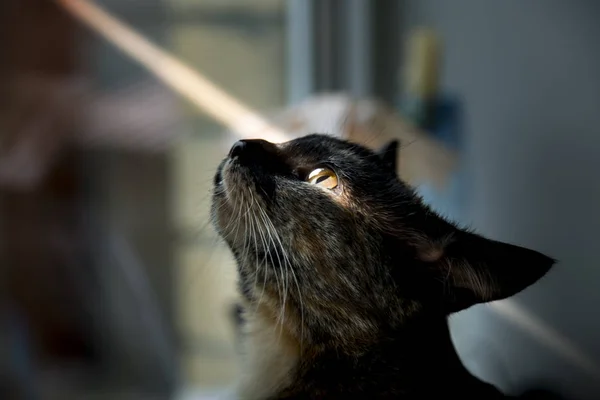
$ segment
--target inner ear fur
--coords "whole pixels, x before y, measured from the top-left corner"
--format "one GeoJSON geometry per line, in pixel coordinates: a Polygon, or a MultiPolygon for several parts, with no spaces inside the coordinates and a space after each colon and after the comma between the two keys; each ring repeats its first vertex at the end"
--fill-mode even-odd
{"type": "Polygon", "coordinates": [[[555,264],[555,260],[539,252],[523,247],[489,239],[476,234],[464,231],[457,230],[442,240],[438,240],[420,248],[418,252],[421,260],[432,265],[438,273],[446,288],[444,300],[450,311],[457,311],[471,306],[475,304],[499,300],[510,297],[522,291],[542,278],[551,268],[555,264]]]}

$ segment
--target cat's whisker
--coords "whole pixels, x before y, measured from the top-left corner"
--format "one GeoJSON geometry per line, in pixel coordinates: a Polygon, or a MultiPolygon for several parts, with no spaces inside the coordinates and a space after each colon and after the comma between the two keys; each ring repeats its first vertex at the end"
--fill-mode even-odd
{"type": "MultiPolygon", "coordinates": [[[[240,189],[240,195],[242,198],[241,204],[246,204],[246,212],[243,214],[241,219],[237,218],[232,219],[232,222],[236,224],[238,228],[243,225],[244,240],[242,246],[242,250],[239,257],[243,260],[246,260],[250,258],[252,243],[253,241],[255,251],[258,251],[258,242],[260,231],[259,225],[254,214],[254,207],[255,201],[251,190],[247,190],[250,197],[250,202],[248,203],[245,196],[243,194],[243,189],[240,189]]],[[[256,259],[256,268],[254,272],[254,282],[253,291],[257,290],[259,270],[261,265],[260,260],[256,259]]],[[[256,307],[252,315],[255,315],[258,309],[258,305],[262,302],[262,298],[264,291],[264,285],[256,307]]],[[[235,235],[237,238],[237,229],[235,235]]]]}
{"type": "MultiPolygon", "coordinates": [[[[256,241],[258,225],[256,218],[254,214],[254,209],[255,201],[252,191],[249,191],[251,199],[251,207],[253,211],[249,216],[250,224],[250,230],[246,236],[251,236],[254,241],[255,251],[257,248],[257,241],[256,241]]],[[[259,262],[258,257],[256,260],[256,267],[254,271],[253,293],[257,291],[258,279],[259,275],[261,266],[262,266],[259,262]]],[[[262,293],[259,302],[259,304],[262,299],[262,293]]],[[[246,255],[247,256],[249,255],[249,251],[246,255]]]]}
{"type": "MultiPolygon", "coordinates": [[[[250,224],[252,223],[251,214],[250,212],[252,208],[252,203],[246,205],[246,211],[242,219],[238,225],[243,225],[243,233],[244,241],[243,241],[241,257],[244,259],[249,255],[250,251],[249,228],[250,224]]],[[[251,194],[251,191],[248,192],[251,194]]],[[[237,236],[237,231],[236,234],[237,236]]]]}
{"type": "Polygon", "coordinates": [[[284,309],[286,304],[286,300],[288,296],[289,285],[288,268],[290,267],[290,263],[284,248],[280,239],[279,234],[267,214],[263,211],[266,222],[270,227],[273,234],[273,244],[277,252],[279,259],[280,257],[279,251],[281,251],[281,257],[283,260],[283,265],[280,258],[279,262],[283,267],[282,273],[285,275],[284,300],[284,309]],[[275,243],[276,240],[279,243],[275,243]]]}
{"type": "MultiPolygon", "coordinates": [[[[277,264],[281,270],[281,259],[279,255],[279,252],[275,243],[274,243],[272,231],[271,226],[269,226],[268,221],[265,217],[265,213],[259,205],[259,211],[261,214],[261,218],[265,227],[266,232],[266,236],[269,241],[269,245],[273,244],[273,249],[277,258],[277,264]]],[[[285,289],[284,274],[282,270],[281,279],[283,292],[280,294],[283,298],[282,302],[283,304],[282,309],[282,313],[284,310],[286,299],[286,291],[285,289]]],[[[282,317],[281,311],[277,322],[281,321],[281,315],[282,317]]]]}
{"type": "Polygon", "coordinates": [[[236,199],[234,211],[231,215],[232,217],[229,222],[227,226],[230,227],[228,234],[233,234],[233,237],[237,238],[239,231],[240,227],[243,223],[243,216],[245,215],[244,210],[244,206],[246,203],[244,194],[243,190],[239,190],[238,196],[239,194],[240,199],[236,199]]]}
{"type": "MultiPolygon", "coordinates": [[[[273,249],[278,260],[277,264],[281,274],[281,283],[280,283],[276,268],[274,273],[277,283],[277,294],[282,305],[281,310],[277,318],[276,327],[280,326],[280,334],[282,333],[283,325],[283,321],[285,317],[286,289],[284,279],[285,275],[281,267],[281,261],[277,247],[274,241],[270,226],[265,218],[265,213],[259,203],[258,207],[265,231],[266,237],[268,238],[269,242],[264,245],[268,248],[271,243],[273,245],[273,249]]],[[[270,251],[268,251],[271,261],[271,265],[275,267],[275,262],[270,251]]]]}
{"type": "Polygon", "coordinates": [[[303,349],[304,329],[304,307],[299,283],[293,266],[284,247],[282,245],[282,251],[286,259],[286,265],[289,266],[289,270],[293,279],[295,283],[298,294],[298,299],[300,311],[301,320],[300,333],[300,353],[302,354],[303,349]]]}
{"type": "MultiPolygon", "coordinates": [[[[225,227],[222,228],[224,234],[228,236],[232,233],[231,231],[233,224],[234,226],[238,218],[230,218],[225,227]]],[[[241,206],[236,201],[233,208],[232,216],[238,216],[239,210],[237,209],[241,206]]],[[[224,192],[226,198],[231,198],[231,189],[227,188],[223,188],[223,194],[224,192]]]]}
{"type": "MultiPolygon", "coordinates": [[[[278,243],[282,253],[284,260],[284,264],[286,280],[286,288],[285,286],[286,295],[287,297],[288,285],[288,276],[291,274],[295,282],[298,292],[300,308],[301,316],[301,350],[303,345],[303,337],[304,313],[301,293],[298,281],[292,265],[286,250],[283,244],[280,236],[277,230],[274,226],[271,220],[267,214],[263,211],[266,221],[271,227],[275,238],[278,243]]],[[[285,306],[285,298],[284,300],[284,308],[285,306]]]]}
{"type": "MultiPolygon", "coordinates": [[[[213,190],[208,190],[208,192],[198,203],[204,203],[210,195],[210,197],[218,196],[226,191],[222,188],[217,188],[213,190]]],[[[195,229],[193,229],[192,234],[199,236],[205,231],[207,227],[211,225],[212,223],[210,216],[206,220],[202,225],[195,229]]],[[[222,202],[222,203],[213,208],[213,213],[216,214],[226,206],[226,204],[222,202]]]]}
{"type": "Polygon", "coordinates": [[[276,326],[279,325],[280,330],[279,335],[279,339],[283,333],[283,326],[285,319],[285,315],[288,292],[288,286],[287,267],[285,263],[285,258],[282,260],[277,244],[274,238],[277,238],[277,232],[273,226],[265,211],[260,206],[260,211],[266,228],[269,233],[269,239],[271,244],[272,244],[278,260],[278,266],[282,276],[282,292],[280,291],[283,298],[281,301],[281,310],[278,317],[276,326]]]}
{"type": "Polygon", "coordinates": [[[235,217],[229,222],[232,222],[235,228],[235,230],[233,233],[233,237],[237,238],[238,236],[239,230],[241,225],[243,224],[242,219],[242,213],[244,206],[245,203],[243,189],[242,191],[241,189],[239,194],[241,198],[241,200],[239,203],[239,211],[235,217]]]}
{"type": "MultiPolygon", "coordinates": [[[[271,239],[275,249],[279,255],[278,248],[281,249],[281,256],[283,259],[283,269],[282,271],[285,275],[286,283],[284,287],[284,298],[282,308],[283,318],[285,318],[285,308],[289,287],[289,275],[292,276],[298,292],[298,300],[300,308],[301,324],[300,330],[301,342],[301,349],[303,345],[304,333],[304,306],[299,282],[291,262],[280,237],[279,233],[268,215],[260,205],[258,205],[258,211],[262,214],[264,223],[271,233],[272,232],[271,239]]],[[[279,259],[280,264],[281,266],[281,259],[279,259]]]]}
{"type": "MultiPolygon", "coordinates": [[[[260,239],[261,245],[264,251],[264,255],[262,261],[257,260],[260,264],[264,264],[265,272],[263,275],[263,283],[262,287],[261,294],[254,310],[254,314],[256,314],[261,303],[263,298],[266,286],[268,270],[266,265],[267,261],[267,257],[271,257],[271,264],[273,264],[271,255],[268,251],[268,245],[265,238],[266,232],[264,232],[264,224],[259,223],[258,219],[256,218],[257,214],[254,214],[255,221],[257,222],[257,231],[259,235],[257,239],[260,239]]],[[[277,274],[275,274],[276,279],[277,283],[277,288],[279,288],[279,282],[277,274]]],[[[259,252],[258,243],[256,249],[257,255],[259,252]]],[[[260,206],[258,202],[256,202],[258,210],[260,206]]],[[[261,265],[257,265],[257,269],[261,265]]]]}

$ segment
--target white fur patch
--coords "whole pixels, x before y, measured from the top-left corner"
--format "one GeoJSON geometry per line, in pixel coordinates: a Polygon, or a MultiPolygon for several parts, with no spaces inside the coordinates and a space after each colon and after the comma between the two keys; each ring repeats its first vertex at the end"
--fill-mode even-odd
{"type": "Polygon", "coordinates": [[[276,319],[272,318],[264,309],[259,308],[255,314],[252,310],[254,308],[250,305],[249,315],[244,326],[243,350],[240,380],[237,389],[239,399],[246,400],[256,400],[268,398],[284,388],[291,383],[292,378],[291,374],[298,363],[300,356],[300,351],[297,341],[288,334],[280,325],[276,325],[276,319]]]}

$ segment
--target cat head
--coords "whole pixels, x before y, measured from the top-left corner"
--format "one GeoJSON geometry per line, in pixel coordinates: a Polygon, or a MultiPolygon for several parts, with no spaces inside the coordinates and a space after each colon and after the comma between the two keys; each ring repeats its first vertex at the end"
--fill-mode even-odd
{"type": "Polygon", "coordinates": [[[540,279],[554,263],[551,258],[532,250],[488,239],[460,228],[433,212],[396,174],[397,143],[393,141],[378,152],[326,135],[310,135],[281,144],[274,144],[261,140],[237,141],[219,167],[215,178],[212,217],[218,232],[230,247],[238,263],[240,291],[249,304],[268,308],[276,320],[304,341],[345,343],[367,341],[385,329],[395,329],[413,318],[424,315],[443,317],[476,304],[502,299],[514,295],[540,279]]]}

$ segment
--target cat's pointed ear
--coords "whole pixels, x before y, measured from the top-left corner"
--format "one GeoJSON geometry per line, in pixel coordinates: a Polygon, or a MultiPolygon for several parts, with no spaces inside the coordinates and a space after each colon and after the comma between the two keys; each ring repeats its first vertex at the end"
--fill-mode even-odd
{"type": "Polygon", "coordinates": [[[395,172],[397,171],[398,148],[399,144],[398,140],[392,140],[387,143],[380,148],[376,152],[382,160],[386,166],[387,166],[395,172]]]}
{"type": "Polygon", "coordinates": [[[478,303],[483,303],[503,299],[517,294],[542,278],[550,269],[555,262],[552,258],[533,250],[510,244],[491,240],[475,234],[457,229],[441,246],[430,248],[430,253],[423,253],[425,261],[433,263],[439,277],[444,283],[444,300],[448,311],[452,312],[464,309],[478,303]]]}

